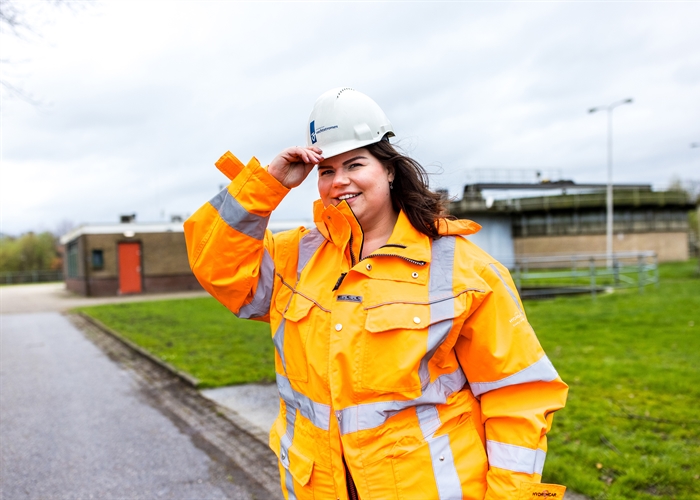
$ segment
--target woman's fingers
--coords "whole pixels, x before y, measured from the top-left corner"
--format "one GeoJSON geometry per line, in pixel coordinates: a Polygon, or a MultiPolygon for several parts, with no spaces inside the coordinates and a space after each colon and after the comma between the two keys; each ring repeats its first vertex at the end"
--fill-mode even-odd
{"type": "Polygon", "coordinates": [[[315,165],[324,159],[321,154],[321,150],[318,148],[312,148],[294,147],[296,155],[301,158],[305,164],[310,164],[315,165]]]}
{"type": "Polygon", "coordinates": [[[296,146],[284,150],[269,163],[268,170],[277,180],[287,187],[295,187],[301,183],[306,177],[314,166],[321,162],[324,159],[319,148],[307,148],[296,146]]]}

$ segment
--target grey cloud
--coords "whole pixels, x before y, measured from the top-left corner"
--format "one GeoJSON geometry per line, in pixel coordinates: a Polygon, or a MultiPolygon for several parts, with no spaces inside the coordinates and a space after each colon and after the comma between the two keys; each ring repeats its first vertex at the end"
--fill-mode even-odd
{"type": "MultiPolygon", "coordinates": [[[[162,213],[190,213],[214,195],[225,179],[212,164],[228,148],[245,162],[254,154],[265,164],[283,147],[303,143],[307,116],[316,97],[328,88],[347,84],[370,95],[382,105],[409,151],[436,172],[430,183],[460,192],[466,169],[481,166],[556,167],[580,181],[600,181],[605,171],[605,117],[587,114],[588,107],[632,95],[636,104],[615,112],[617,181],[661,183],[677,170],[678,176],[697,177],[697,164],[686,143],[700,139],[697,45],[700,39],[691,20],[700,10],[695,4],[469,4],[243,4],[180,5],[191,17],[187,31],[180,31],[171,17],[147,23],[157,11],[151,7],[135,26],[120,26],[135,39],[119,53],[116,72],[106,61],[94,61],[116,41],[92,32],[83,53],[63,54],[60,29],[53,54],[66,60],[65,67],[42,65],[28,82],[55,104],[41,113],[14,101],[3,107],[3,179],[8,171],[18,193],[39,189],[46,196],[5,201],[8,188],[3,187],[3,230],[17,232],[68,218],[76,222],[114,220],[120,211],[138,211],[140,220],[159,219],[162,213]],[[32,168],[32,176],[9,171],[32,168]]],[[[285,200],[274,218],[311,218],[311,201],[317,197],[314,173],[285,200]]]]}

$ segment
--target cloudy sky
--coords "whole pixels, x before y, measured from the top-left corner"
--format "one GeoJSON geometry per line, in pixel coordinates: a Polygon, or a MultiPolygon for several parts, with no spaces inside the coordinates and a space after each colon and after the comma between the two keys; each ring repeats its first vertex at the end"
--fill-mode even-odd
{"type": "MultiPolygon", "coordinates": [[[[700,148],[689,147],[700,139],[700,2],[365,2],[361,3],[283,2],[143,2],[102,1],[77,9],[47,9],[22,1],[36,34],[1,34],[2,78],[40,103],[33,105],[2,88],[1,231],[8,234],[56,229],[69,223],[117,222],[119,214],[136,212],[138,221],[164,221],[177,214],[190,214],[216,193],[225,179],[212,164],[228,149],[245,161],[253,155],[265,164],[286,146],[303,144],[308,115],[317,96],[331,88],[348,85],[373,97],[391,118],[401,146],[435,173],[430,183],[459,196],[469,174],[476,169],[539,169],[556,171],[578,182],[606,182],[606,115],[587,113],[588,108],[630,97],[635,101],[614,111],[614,180],[621,183],[649,183],[662,189],[674,178],[700,180],[700,148]]],[[[310,203],[316,198],[315,171],[303,185],[290,194],[273,217],[278,220],[311,219],[310,203]]]]}

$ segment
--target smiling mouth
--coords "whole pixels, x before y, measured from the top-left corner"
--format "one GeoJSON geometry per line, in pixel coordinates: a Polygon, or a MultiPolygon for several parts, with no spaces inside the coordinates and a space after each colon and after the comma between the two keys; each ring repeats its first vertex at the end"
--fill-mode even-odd
{"type": "Polygon", "coordinates": [[[361,193],[358,193],[354,194],[345,194],[338,197],[336,198],[341,201],[348,200],[357,197],[361,193]]]}

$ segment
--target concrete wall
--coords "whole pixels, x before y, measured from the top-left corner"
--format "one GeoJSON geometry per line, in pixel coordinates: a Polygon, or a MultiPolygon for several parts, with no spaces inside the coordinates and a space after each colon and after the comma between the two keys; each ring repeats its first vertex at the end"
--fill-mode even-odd
{"type": "MultiPolygon", "coordinates": [[[[579,235],[577,236],[554,236],[520,237],[514,238],[515,253],[517,257],[540,255],[569,254],[606,253],[606,235],[579,235]]],[[[688,260],[689,256],[688,249],[688,232],[671,232],[665,233],[656,232],[646,233],[617,234],[613,236],[613,252],[655,251],[660,262],[688,260]]]]}
{"type": "Polygon", "coordinates": [[[476,214],[474,217],[466,217],[482,225],[482,229],[474,235],[468,236],[468,239],[474,243],[508,268],[514,267],[515,259],[515,253],[513,241],[510,215],[476,214]]]}

